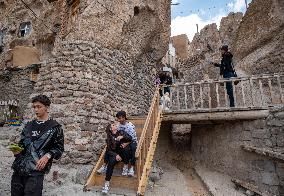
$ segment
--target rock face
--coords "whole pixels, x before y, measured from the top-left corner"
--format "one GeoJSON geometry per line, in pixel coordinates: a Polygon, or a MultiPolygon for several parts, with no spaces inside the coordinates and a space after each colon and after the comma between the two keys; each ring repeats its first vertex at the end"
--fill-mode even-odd
{"type": "Polygon", "coordinates": [[[129,0],[101,1],[103,2],[95,1],[90,1],[84,0],[80,5],[80,11],[79,15],[72,24],[67,36],[66,39],[75,39],[79,37],[84,40],[88,40],[96,42],[105,47],[112,49],[121,49],[126,51],[135,56],[139,56],[143,52],[153,52],[153,59],[159,59],[163,57],[168,46],[170,27],[170,0],[151,0],[146,2],[141,0],[127,1],[129,0]]]}
{"type": "Polygon", "coordinates": [[[240,25],[236,33],[236,38],[234,45],[236,60],[239,61],[238,66],[242,69],[249,74],[271,73],[283,71],[284,69],[284,60],[283,56],[284,46],[284,18],[283,14],[284,10],[284,2],[280,0],[254,0],[251,4],[240,25]]]}
{"type": "MultiPolygon", "coordinates": [[[[223,44],[227,44],[234,55],[234,63],[240,76],[247,75],[267,73],[275,73],[284,71],[284,59],[283,54],[284,48],[284,17],[282,13],[284,12],[284,3],[280,0],[271,0],[267,1],[263,0],[254,0],[250,5],[246,13],[243,18],[241,13],[232,13],[222,19],[219,31],[215,24],[208,25],[198,34],[196,34],[189,47],[189,57],[186,61],[181,63],[180,67],[185,76],[186,80],[195,79],[195,74],[191,74],[193,70],[187,70],[187,67],[192,67],[191,64],[195,67],[201,67],[203,77],[207,73],[210,78],[217,78],[218,76],[213,69],[213,68],[208,65],[208,61],[219,61],[220,55],[217,49],[223,44]],[[199,58],[200,63],[196,64],[192,62],[196,62],[196,58],[199,58]]],[[[198,77],[198,81],[203,78],[198,77]]]]}
{"type": "Polygon", "coordinates": [[[192,41],[189,45],[189,54],[188,58],[179,65],[180,69],[184,76],[184,79],[188,81],[196,81],[204,79],[205,77],[214,78],[218,78],[219,70],[209,63],[212,62],[216,62],[220,61],[220,54],[219,49],[221,45],[226,44],[233,50],[232,46],[233,41],[235,37],[235,33],[242,19],[242,13],[230,13],[226,18],[225,16],[221,21],[220,27],[219,31],[216,24],[212,24],[208,25],[202,29],[199,33],[195,35],[192,41]]]}
{"type": "Polygon", "coordinates": [[[20,1],[11,0],[3,1],[3,2],[0,6],[0,10],[1,14],[0,19],[0,36],[2,35],[3,44],[2,42],[3,51],[0,55],[0,68],[7,67],[11,67],[12,65],[10,61],[9,50],[14,48],[16,46],[33,46],[37,48],[41,53],[41,58],[44,59],[50,57],[53,48],[55,37],[55,32],[58,31],[57,26],[60,25],[60,19],[59,21],[57,15],[59,12],[57,2],[49,2],[45,0],[28,0],[24,2],[34,11],[34,14],[20,1]],[[27,23],[29,30],[23,37],[21,34],[21,28],[22,30],[27,23]]]}
{"type": "Polygon", "coordinates": [[[176,54],[177,58],[184,60],[188,58],[188,51],[189,41],[186,34],[181,34],[183,35],[180,35],[172,37],[171,38],[173,45],[176,50],[176,54]]]}

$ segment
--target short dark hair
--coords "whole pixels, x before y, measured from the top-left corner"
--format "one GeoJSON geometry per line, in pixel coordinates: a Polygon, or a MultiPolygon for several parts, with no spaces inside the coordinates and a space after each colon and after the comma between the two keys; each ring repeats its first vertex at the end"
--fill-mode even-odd
{"type": "Polygon", "coordinates": [[[117,112],[116,116],[117,118],[121,117],[125,117],[126,119],[126,112],[124,111],[120,111],[118,112],[117,112]]]}
{"type": "Polygon", "coordinates": [[[227,46],[229,45],[224,45],[220,47],[220,50],[224,50],[224,51],[228,52],[229,47],[227,46]]]}
{"type": "Polygon", "coordinates": [[[32,98],[32,103],[39,102],[46,106],[50,106],[51,104],[51,102],[49,98],[45,95],[38,95],[32,98]]]}

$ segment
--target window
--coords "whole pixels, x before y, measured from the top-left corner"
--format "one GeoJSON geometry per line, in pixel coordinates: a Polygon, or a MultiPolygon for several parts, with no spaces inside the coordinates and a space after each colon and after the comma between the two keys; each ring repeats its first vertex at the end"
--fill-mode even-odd
{"type": "Polygon", "coordinates": [[[30,80],[34,82],[36,82],[38,78],[39,71],[39,67],[37,66],[35,66],[32,70],[30,74],[30,80]]]}
{"type": "Polygon", "coordinates": [[[5,29],[1,29],[3,30],[0,30],[0,53],[2,53],[4,49],[4,38],[6,30],[5,29]]]}
{"type": "Polygon", "coordinates": [[[27,35],[31,32],[31,22],[24,22],[20,24],[20,37],[25,37],[27,35]]]}
{"type": "Polygon", "coordinates": [[[136,6],[134,8],[134,16],[138,15],[140,12],[139,8],[140,7],[136,6]]]}

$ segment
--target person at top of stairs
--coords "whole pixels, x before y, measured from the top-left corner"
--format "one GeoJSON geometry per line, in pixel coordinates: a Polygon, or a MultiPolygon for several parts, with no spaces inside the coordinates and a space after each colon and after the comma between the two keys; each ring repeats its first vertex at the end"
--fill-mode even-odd
{"type": "Polygon", "coordinates": [[[102,192],[104,193],[108,193],[109,189],[110,182],[113,172],[114,167],[118,162],[122,161],[126,166],[129,162],[130,156],[130,146],[122,147],[122,144],[127,143],[132,141],[132,139],[130,135],[123,131],[118,130],[118,128],[116,124],[109,124],[106,129],[107,137],[106,142],[107,144],[107,148],[105,156],[105,160],[107,160],[107,167],[106,171],[105,184],[103,187],[102,192]]]}
{"type": "Polygon", "coordinates": [[[124,165],[122,175],[126,176],[127,174],[129,177],[133,177],[134,175],[134,168],[136,161],[135,154],[137,146],[137,135],[135,130],[135,126],[130,122],[127,121],[126,112],[124,111],[119,111],[116,115],[117,120],[119,123],[118,130],[123,131],[124,131],[132,137],[132,142],[124,143],[123,142],[122,147],[124,147],[129,146],[130,148],[131,153],[130,162],[130,168],[128,168],[128,165],[124,165]]]}

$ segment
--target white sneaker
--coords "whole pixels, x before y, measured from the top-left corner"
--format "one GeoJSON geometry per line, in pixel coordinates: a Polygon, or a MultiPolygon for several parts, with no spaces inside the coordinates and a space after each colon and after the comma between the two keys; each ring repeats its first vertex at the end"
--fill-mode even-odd
{"type": "Polygon", "coordinates": [[[127,176],[128,174],[128,165],[124,165],[122,172],[122,176],[127,176]]]}
{"type": "Polygon", "coordinates": [[[134,168],[132,166],[128,171],[128,176],[130,177],[134,177],[134,168]]]}
{"type": "Polygon", "coordinates": [[[102,165],[100,169],[97,170],[98,175],[99,174],[103,174],[106,173],[107,167],[106,165],[102,165]]]}
{"type": "Polygon", "coordinates": [[[106,181],[102,189],[102,193],[107,194],[109,191],[109,181],[106,181]]]}

